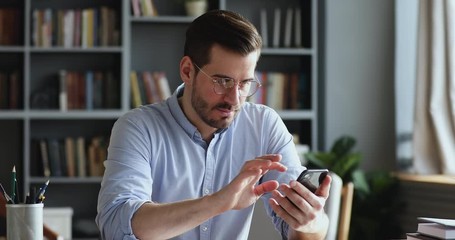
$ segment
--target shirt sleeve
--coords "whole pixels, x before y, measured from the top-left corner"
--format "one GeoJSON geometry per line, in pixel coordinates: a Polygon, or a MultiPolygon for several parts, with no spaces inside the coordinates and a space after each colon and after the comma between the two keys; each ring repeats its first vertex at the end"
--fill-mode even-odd
{"type": "MultiPolygon", "coordinates": [[[[260,182],[272,180],[276,180],[280,183],[284,183],[289,184],[290,181],[296,179],[305,168],[301,163],[294,144],[292,135],[289,132],[283,121],[275,111],[271,110],[270,114],[266,115],[268,119],[264,120],[268,125],[263,129],[271,129],[267,136],[271,136],[262,144],[267,144],[268,148],[267,153],[278,153],[282,155],[281,163],[287,166],[287,171],[283,173],[275,171],[271,171],[264,175],[260,182]]],[[[275,214],[269,204],[268,201],[272,194],[268,193],[261,197],[263,201],[266,212],[272,218],[275,228],[285,240],[287,238],[288,228],[289,228],[288,224],[275,214]]]]}
{"type": "Polygon", "coordinates": [[[96,222],[100,231],[102,239],[137,239],[133,233],[131,225],[131,220],[135,212],[145,203],[151,201],[150,197],[152,190],[152,179],[150,173],[149,154],[150,150],[145,146],[149,146],[149,138],[144,137],[144,130],[140,128],[139,120],[128,114],[119,119],[114,125],[112,132],[108,150],[108,157],[104,163],[105,170],[98,199],[96,222]]]}

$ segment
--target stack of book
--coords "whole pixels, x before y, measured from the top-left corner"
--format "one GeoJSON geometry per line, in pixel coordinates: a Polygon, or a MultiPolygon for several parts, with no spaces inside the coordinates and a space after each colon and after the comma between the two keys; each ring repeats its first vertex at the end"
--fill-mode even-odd
{"type": "Polygon", "coordinates": [[[435,239],[455,239],[455,219],[430,218],[426,217],[419,217],[418,220],[419,221],[416,233],[407,233],[407,240],[417,240],[426,239],[430,240],[435,239]]]}

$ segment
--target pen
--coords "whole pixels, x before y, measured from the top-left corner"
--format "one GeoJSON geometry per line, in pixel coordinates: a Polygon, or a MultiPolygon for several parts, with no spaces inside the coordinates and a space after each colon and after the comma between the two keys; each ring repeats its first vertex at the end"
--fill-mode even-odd
{"type": "Polygon", "coordinates": [[[15,192],[16,190],[14,202],[16,203],[20,203],[19,190],[17,179],[16,177],[15,182],[15,192]]]}
{"type": "Polygon", "coordinates": [[[24,202],[26,204],[31,204],[30,197],[30,192],[28,192],[25,197],[24,202]]]}
{"type": "Polygon", "coordinates": [[[3,195],[7,202],[8,203],[14,203],[10,196],[8,195],[4,188],[2,184],[0,182],[0,187],[3,195]]]}
{"type": "Polygon", "coordinates": [[[11,194],[11,198],[13,201],[13,203],[16,197],[16,170],[14,165],[12,170],[11,177],[11,190],[12,188],[11,194]]]}
{"type": "Polygon", "coordinates": [[[29,200],[30,204],[32,204],[36,202],[36,187],[32,186],[30,188],[30,193],[29,200]]]}
{"type": "Polygon", "coordinates": [[[40,190],[37,195],[36,203],[41,203],[44,199],[44,194],[49,183],[49,180],[46,181],[46,182],[40,190]]]}

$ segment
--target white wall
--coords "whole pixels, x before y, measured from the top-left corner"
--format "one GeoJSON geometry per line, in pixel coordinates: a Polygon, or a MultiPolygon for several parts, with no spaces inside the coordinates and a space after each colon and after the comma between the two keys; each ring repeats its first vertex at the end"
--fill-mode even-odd
{"type": "Polygon", "coordinates": [[[396,108],[395,112],[396,122],[396,153],[397,159],[403,167],[411,161],[413,156],[412,143],[412,139],[414,112],[414,107],[417,54],[417,39],[418,5],[420,1],[412,0],[401,0],[396,2],[396,22],[395,49],[396,53],[395,60],[395,90],[396,108]]]}
{"type": "Polygon", "coordinates": [[[367,170],[374,169],[395,169],[394,93],[394,0],[367,1],[361,0],[327,0],[325,4],[325,56],[322,56],[325,60],[325,100],[324,109],[325,119],[325,148],[328,149],[336,138],[345,134],[351,135],[357,139],[356,150],[362,153],[363,157],[362,167],[367,170]]]}

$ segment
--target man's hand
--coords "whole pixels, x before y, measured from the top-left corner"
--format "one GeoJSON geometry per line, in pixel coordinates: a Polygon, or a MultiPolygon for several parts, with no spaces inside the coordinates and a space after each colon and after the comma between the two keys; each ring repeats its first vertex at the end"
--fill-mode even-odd
{"type": "Polygon", "coordinates": [[[245,208],[256,202],[258,198],[265,193],[275,190],[279,187],[279,183],[276,181],[269,181],[256,185],[260,178],[270,170],[276,170],[282,172],[286,171],[287,168],[279,162],[281,159],[281,155],[275,154],[271,154],[254,158],[256,159],[247,161],[243,166],[240,172],[232,182],[220,191],[214,194],[215,198],[225,202],[225,211],[234,209],[236,210],[245,208]]]}
{"type": "Polygon", "coordinates": [[[327,217],[324,211],[324,206],[329,194],[331,178],[328,174],[323,182],[314,194],[300,183],[294,180],[288,185],[283,183],[280,187],[280,192],[277,190],[273,191],[272,198],[270,198],[269,202],[272,208],[278,216],[282,218],[289,226],[291,231],[295,231],[296,235],[302,234],[302,236],[314,235],[316,239],[323,238],[327,229],[328,225],[327,217]]]}

